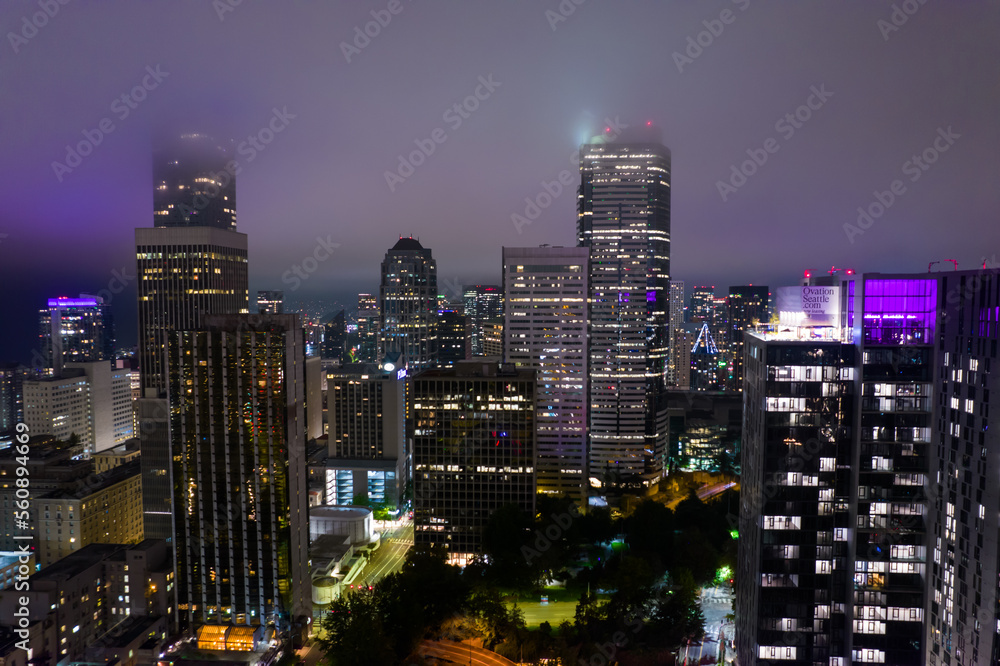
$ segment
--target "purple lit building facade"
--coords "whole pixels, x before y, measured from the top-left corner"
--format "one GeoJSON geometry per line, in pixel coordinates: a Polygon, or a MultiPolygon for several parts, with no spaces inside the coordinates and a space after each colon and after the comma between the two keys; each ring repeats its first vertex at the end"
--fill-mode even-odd
{"type": "Polygon", "coordinates": [[[832,285],[841,307],[833,326],[777,326],[747,335],[741,549],[737,620],[740,664],[994,664],[998,663],[997,559],[1000,506],[1000,444],[989,430],[989,411],[998,387],[990,366],[996,362],[1000,285],[996,270],[912,275],[847,275],[803,283],[832,285]],[[804,361],[819,358],[840,358],[838,363],[804,361]]]}
{"type": "Polygon", "coordinates": [[[79,298],[63,297],[48,299],[47,308],[40,311],[39,324],[39,335],[42,352],[46,366],[59,376],[65,362],[87,362],[104,360],[111,361],[114,357],[114,329],[111,309],[100,296],[81,294],[79,298]]]}

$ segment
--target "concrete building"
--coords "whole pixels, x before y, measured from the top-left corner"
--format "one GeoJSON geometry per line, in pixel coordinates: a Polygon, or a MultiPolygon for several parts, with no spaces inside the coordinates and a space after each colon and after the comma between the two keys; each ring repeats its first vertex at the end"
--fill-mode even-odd
{"type": "Polygon", "coordinates": [[[36,526],[35,544],[39,563],[43,568],[92,543],[137,543],[143,540],[141,473],[138,460],[117,467],[105,473],[89,475],[78,487],[57,489],[39,495],[31,499],[32,524],[36,526]]]}
{"type": "Polygon", "coordinates": [[[387,371],[374,364],[348,364],[328,370],[327,376],[328,446],[327,458],[321,464],[325,481],[324,503],[328,505],[349,505],[355,496],[364,495],[371,501],[394,507],[399,505],[406,482],[409,450],[406,437],[406,370],[387,371]]]}
{"type": "Polygon", "coordinates": [[[169,634],[169,618],[175,611],[173,599],[173,578],[167,545],[163,542],[148,540],[135,545],[93,544],[69,555],[32,576],[28,590],[0,590],[0,625],[10,627],[23,597],[27,598],[28,621],[34,626],[34,635],[29,641],[32,663],[42,666],[55,666],[106,658],[103,651],[125,642],[126,650],[118,655],[121,664],[153,664],[169,634]],[[143,660],[136,653],[141,649],[146,650],[143,660]]]}
{"type": "Polygon", "coordinates": [[[74,433],[82,444],[85,456],[111,448],[132,438],[134,423],[130,375],[127,369],[114,368],[106,361],[64,363],[61,375],[24,381],[24,419],[32,434],[49,434],[68,441],[74,433]]]}

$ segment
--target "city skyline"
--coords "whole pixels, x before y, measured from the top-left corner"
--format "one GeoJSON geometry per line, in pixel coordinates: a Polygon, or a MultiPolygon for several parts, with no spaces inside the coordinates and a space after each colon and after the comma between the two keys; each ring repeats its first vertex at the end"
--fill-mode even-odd
{"type": "MultiPolygon", "coordinates": [[[[784,284],[807,270],[852,264],[857,270],[922,271],[929,262],[953,259],[971,270],[993,255],[997,232],[988,214],[998,203],[988,175],[996,171],[997,95],[980,63],[996,61],[998,9],[982,5],[926,6],[893,24],[893,5],[777,8],[730,2],[719,7],[632,7],[628,13],[592,2],[563,17],[555,4],[512,9],[403,7],[362,49],[352,43],[382,7],[346,5],[273,14],[269,9],[111,5],[85,13],[66,6],[34,35],[22,25],[34,5],[10,4],[0,10],[0,22],[18,36],[0,70],[18,104],[0,110],[0,132],[7,150],[0,193],[7,205],[0,215],[2,275],[25,283],[12,304],[13,317],[38,309],[53,294],[108,292],[128,345],[135,287],[129,230],[151,225],[152,138],[167,131],[199,131],[235,142],[241,231],[250,237],[251,289],[285,289],[290,302],[323,294],[347,304],[351,293],[374,290],[385,243],[410,233],[437,253],[442,285],[498,282],[501,246],[573,245],[574,183],[562,186],[558,175],[575,170],[569,155],[607,123],[636,125],[651,120],[662,128],[677,171],[672,242],[679,248],[671,274],[692,284],[784,284]],[[340,245],[334,260],[321,262],[295,290],[281,278],[319,248],[318,239],[340,245]],[[633,64],[634,50],[595,45],[605,31],[627,32],[656,68],[653,78],[633,64]],[[66,146],[85,141],[85,131],[102,140],[71,172],[57,174],[52,163],[68,164],[66,146]],[[264,19],[278,44],[305,30],[289,49],[262,48],[248,26],[264,19]],[[421,146],[434,152],[391,190],[385,173],[409,173],[399,162],[421,146]],[[857,221],[859,207],[879,213],[879,198],[892,204],[859,235],[842,228],[857,221]],[[135,34],[143,46],[104,48],[106,34],[135,34]],[[316,53],[297,45],[320,29],[326,46],[316,53]],[[596,56],[602,65],[584,70],[573,65],[596,56]],[[74,94],[74,104],[57,104],[59,89],[74,94]],[[213,65],[225,58],[233,66],[223,77],[213,65]],[[174,46],[181,33],[190,41],[183,55],[174,46]],[[966,48],[953,49],[954,31],[961,31],[966,48]],[[467,102],[474,112],[449,112],[454,104],[467,102]],[[968,90],[977,90],[977,105],[962,102],[968,90]],[[76,70],[83,61],[100,79],[76,70]],[[430,138],[436,128],[445,132],[441,144],[430,138]],[[99,130],[105,116],[115,130],[99,130]],[[433,207],[447,200],[444,215],[433,207]]],[[[1,341],[23,359],[31,352],[28,337],[5,331],[1,341]]]]}

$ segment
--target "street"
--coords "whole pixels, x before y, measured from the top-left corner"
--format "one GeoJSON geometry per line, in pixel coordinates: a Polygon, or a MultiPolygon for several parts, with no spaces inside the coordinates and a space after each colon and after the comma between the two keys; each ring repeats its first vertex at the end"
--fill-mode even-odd
{"type": "Polygon", "coordinates": [[[515,663],[493,652],[465,644],[448,641],[432,641],[424,640],[417,649],[422,654],[442,658],[458,664],[471,664],[475,666],[515,666],[515,663]]]}
{"type": "Polygon", "coordinates": [[[372,585],[389,574],[400,570],[405,560],[406,554],[413,545],[414,529],[412,522],[407,522],[386,532],[382,539],[382,544],[375,552],[355,581],[355,584],[372,585]]]}
{"type": "MultiPolygon", "coordinates": [[[[692,646],[689,655],[692,663],[698,663],[694,660],[696,654],[702,653],[706,655],[718,656],[720,632],[725,636],[723,640],[728,641],[732,640],[735,628],[732,622],[726,622],[726,616],[733,612],[734,594],[725,586],[703,588],[700,599],[700,604],[705,620],[705,639],[702,641],[703,645],[698,647],[692,646]]],[[[726,663],[733,663],[734,652],[727,647],[726,654],[726,663]]]]}

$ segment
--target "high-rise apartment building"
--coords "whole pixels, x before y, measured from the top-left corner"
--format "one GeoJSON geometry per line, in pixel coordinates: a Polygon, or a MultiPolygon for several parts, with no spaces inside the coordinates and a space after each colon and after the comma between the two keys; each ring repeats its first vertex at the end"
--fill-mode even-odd
{"type": "Polygon", "coordinates": [[[63,297],[48,299],[47,308],[40,311],[39,324],[39,334],[42,353],[48,368],[56,375],[61,373],[64,363],[69,362],[110,361],[114,359],[114,324],[110,306],[99,296],[82,294],[77,298],[63,297]]]}
{"type": "Polygon", "coordinates": [[[590,451],[589,472],[594,483],[655,483],[663,474],[667,438],[666,381],[669,331],[670,227],[670,151],[662,145],[656,130],[649,126],[631,133],[627,130],[614,142],[593,141],[580,147],[581,183],[578,204],[577,245],[590,249],[590,350],[589,367],[590,451]]]}
{"type": "Polygon", "coordinates": [[[516,366],[537,370],[536,415],[537,446],[536,475],[538,492],[564,494],[581,504],[586,502],[589,479],[587,471],[587,335],[589,280],[589,249],[542,246],[535,248],[503,248],[503,285],[507,300],[504,319],[505,361],[516,366]]]}
{"type": "Polygon", "coordinates": [[[729,290],[726,347],[732,359],[733,371],[728,390],[741,391],[743,386],[743,365],[744,359],[743,334],[758,323],[765,324],[769,321],[768,313],[769,303],[769,291],[767,286],[751,286],[731,286],[729,290]]]}
{"type": "Polygon", "coordinates": [[[158,147],[153,156],[154,202],[154,223],[156,227],[210,227],[222,230],[236,231],[236,211],[235,172],[230,169],[232,158],[232,146],[203,134],[189,133],[174,138],[158,147]]]}
{"type": "Polygon", "coordinates": [[[738,635],[741,663],[995,664],[1000,654],[997,575],[1000,522],[1000,456],[988,419],[998,387],[995,373],[1000,305],[1000,280],[995,270],[969,271],[900,275],[844,273],[805,281],[796,291],[779,290],[777,307],[780,323],[772,333],[747,333],[743,477],[740,540],[738,635]]]}
{"type": "Polygon", "coordinates": [[[437,331],[437,265],[429,249],[425,249],[415,238],[401,238],[387,253],[381,265],[381,281],[379,301],[381,322],[380,357],[391,354],[401,354],[403,362],[412,374],[435,366],[438,348],[437,331]]]}
{"type": "Polygon", "coordinates": [[[257,292],[257,305],[259,314],[283,314],[284,304],[284,292],[280,290],[262,290],[257,292]]]}
{"type": "Polygon", "coordinates": [[[311,614],[305,445],[305,359],[299,315],[214,315],[203,318],[201,330],[174,331],[169,338],[169,389],[175,545],[178,600],[181,623],[192,628],[202,624],[264,625],[273,621],[285,626],[311,614]]]}
{"type": "Polygon", "coordinates": [[[854,515],[851,504],[855,495],[852,463],[856,462],[857,349],[834,336],[823,340],[800,340],[790,335],[750,333],[746,334],[747,347],[739,537],[740,556],[737,577],[737,652],[741,664],[852,664],[848,638],[852,629],[854,515]]]}
{"type": "Polygon", "coordinates": [[[414,428],[413,478],[415,541],[417,545],[438,545],[447,549],[450,562],[463,565],[482,550],[481,532],[493,512],[506,504],[515,504],[530,515],[534,515],[535,483],[535,371],[479,359],[460,362],[452,369],[431,369],[414,378],[412,391],[414,428]]]}
{"type": "Polygon", "coordinates": [[[470,330],[469,335],[471,356],[485,356],[483,339],[484,335],[483,324],[487,321],[502,318],[504,309],[503,292],[499,285],[465,285],[463,292],[463,298],[465,309],[465,315],[469,321],[470,330]]]}

